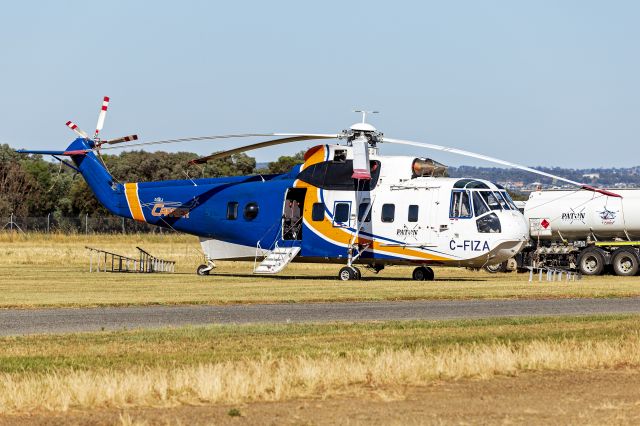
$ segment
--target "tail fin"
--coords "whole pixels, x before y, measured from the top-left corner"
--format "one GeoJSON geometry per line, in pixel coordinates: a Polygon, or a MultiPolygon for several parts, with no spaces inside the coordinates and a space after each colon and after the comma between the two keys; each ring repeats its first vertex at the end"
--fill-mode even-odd
{"type": "Polygon", "coordinates": [[[93,150],[93,141],[83,138],[76,138],[65,151],[29,150],[16,150],[20,153],[33,154],[60,156],[69,156],[77,168],[75,169],[80,172],[90,188],[102,205],[112,213],[121,216],[132,217],[127,205],[125,198],[123,185],[116,183],[102,162],[96,155],[93,150]]]}
{"type": "MultiPolygon", "coordinates": [[[[113,214],[120,216],[131,217],[124,201],[124,193],[122,184],[117,184],[102,162],[92,150],[93,146],[93,141],[82,138],[76,138],[65,151],[48,151],[36,152],[43,154],[69,156],[84,179],[102,205],[113,214]]],[[[30,153],[36,153],[33,151],[23,151],[30,153]]]]}
{"type": "Polygon", "coordinates": [[[121,216],[130,217],[128,209],[123,208],[126,204],[123,205],[124,196],[122,184],[117,184],[102,162],[92,150],[92,141],[82,138],[78,138],[72,142],[65,152],[71,159],[101,204],[112,213],[121,216]]]}

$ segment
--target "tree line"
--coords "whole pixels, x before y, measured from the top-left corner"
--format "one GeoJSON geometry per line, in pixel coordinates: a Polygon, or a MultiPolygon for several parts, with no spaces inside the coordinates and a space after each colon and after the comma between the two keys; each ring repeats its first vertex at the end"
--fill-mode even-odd
{"type": "MultiPolygon", "coordinates": [[[[82,177],[70,168],[58,162],[46,161],[42,156],[18,154],[8,144],[1,144],[0,149],[0,216],[8,216],[12,213],[17,216],[45,216],[49,214],[59,217],[108,214],[98,202],[82,177]]],[[[290,156],[284,156],[262,168],[257,168],[255,159],[243,153],[226,158],[215,160],[200,166],[189,166],[188,161],[198,158],[198,154],[187,152],[168,153],[161,152],[129,151],[114,155],[102,155],[105,165],[114,178],[120,182],[137,182],[208,177],[235,176],[257,174],[283,173],[288,171],[295,165],[303,162],[303,152],[290,156]]]]}
{"type": "MultiPolygon", "coordinates": [[[[640,167],[618,168],[592,168],[578,169],[555,167],[534,167],[535,169],[576,181],[590,183],[602,187],[610,187],[618,183],[623,183],[635,186],[640,186],[640,167]],[[584,178],[590,174],[597,174],[598,178],[594,179],[584,178]]],[[[529,184],[535,182],[540,182],[546,184],[551,184],[554,180],[521,170],[510,168],[461,166],[459,167],[449,167],[448,171],[450,176],[455,177],[467,177],[472,176],[476,178],[485,179],[495,182],[515,181],[521,181],[525,184],[529,184]]]]}
{"type": "MultiPolygon", "coordinates": [[[[106,211],[98,202],[84,180],[73,170],[57,162],[46,161],[42,156],[17,154],[10,146],[3,144],[0,148],[0,216],[5,217],[12,213],[17,216],[45,216],[49,214],[59,217],[75,217],[89,215],[106,215],[106,211]]],[[[189,166],[188,162],[200,155],[188,152],[167,153],[162,152],[129,151],[114,155],[102,155],[105,165],[118,182],[139,182],[178,179],[280,173],[288,172],[294,166],[303,162],[304,151],[292,156],[282,156],[276,161],[268,163],[265,167],[258,168],[255,159],[243,153],[210,162],[201,166],[189,166]]],[[[603,186],[624,182],[640,186],[640,167],[624,169],[583,169],[537,168],[545,171],[578,181],[583,181],[583,174],[597,172],[601,177],[594,183],[603,186]]],[[[521,180],[526,183],[538,180],[545,182],[550,180],[515,169],[461,166],[448,168],[449,176],[484,178],[493,181],[521,180]]]]}

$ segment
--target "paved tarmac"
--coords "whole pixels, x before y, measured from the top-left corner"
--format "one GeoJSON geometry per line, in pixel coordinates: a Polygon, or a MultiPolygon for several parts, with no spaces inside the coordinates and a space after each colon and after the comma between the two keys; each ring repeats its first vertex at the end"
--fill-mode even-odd
{"type": "Polygon", "coordinates": [[[640,298],[590,298],[527,300],[475,300],[453,301],[407,301],[315,303],[267,304],[214,306],[163,306],[41,309],[0,309],[0,336],[42,333],[56,333],[147,328],[188,325],[266,323],[394,320],[424,319],[429,320],[530,316],[640,313],[640,298]]]}

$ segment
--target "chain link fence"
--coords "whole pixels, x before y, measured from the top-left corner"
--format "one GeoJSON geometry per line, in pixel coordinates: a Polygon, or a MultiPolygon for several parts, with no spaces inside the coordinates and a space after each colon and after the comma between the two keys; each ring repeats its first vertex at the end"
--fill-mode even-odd
{"type": "Polygon", "coordinates": [[[36,217],[0,216],[0,230],[8,231],[27,232],[80,234],[103,233],[123,234],[132,233],[158,233],[175,232],[169,229],[159,227],[125,218],[113,216],[91,216],[87,215],[79,217],[63,217],[52,214],[42,217],[36,217]]]}

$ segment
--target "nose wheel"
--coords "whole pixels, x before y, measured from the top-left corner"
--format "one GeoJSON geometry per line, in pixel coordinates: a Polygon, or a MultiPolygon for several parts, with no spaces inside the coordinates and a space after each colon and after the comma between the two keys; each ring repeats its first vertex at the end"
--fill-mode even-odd
{"type": "Polygon", "coordinates": [[[207,264],[200,265],[196,270],[196,274],[200,276],[204,276],[209,275],[212,270],[216,267],[215,263],[211,260],[207,260],[207,264]]]}
{"type": "Polygon", "coordinates": [[[433,270],[429,267],[420,266],[420,267],[415,268],[412,275],[413,280],[420,281],[433,281],[435,276],[433,270]]]}
{"type": "Polygon", "coordinates": [[[345,266],[340,269],[338,277],[342,281],[356,280],[360,280],[361,278],[361,273],[359,269],[355,267],[351,266],[345,266]]]}

